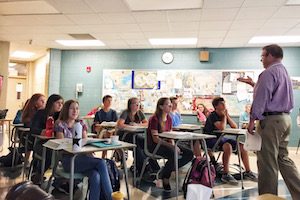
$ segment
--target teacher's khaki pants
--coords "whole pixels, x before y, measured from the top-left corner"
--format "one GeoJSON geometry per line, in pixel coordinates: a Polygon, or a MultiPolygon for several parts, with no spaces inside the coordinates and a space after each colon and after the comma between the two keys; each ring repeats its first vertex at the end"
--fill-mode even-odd
{"type": "Polygon", "coordinates": [[[258,178],[258,189],[260,196],[261,194],[270,193],[276,195],[278,194],[278,170],[280,171],[289,190],[294,200],[300,200],[300,177],[296,167],[294,163],[288,156],[288,151],[287,149],[289,137],[291,129],[291,117],[286,114],[282,115],[274,115],[266,116],[264,120],[261,120],[257,128],[257,132],[261,135],[262,139],[262,147],[261,151],[257,152],[258,178]]]}

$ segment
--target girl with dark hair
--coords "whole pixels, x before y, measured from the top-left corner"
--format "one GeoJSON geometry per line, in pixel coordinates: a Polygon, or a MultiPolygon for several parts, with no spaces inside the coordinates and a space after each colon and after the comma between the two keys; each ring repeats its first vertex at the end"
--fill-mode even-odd
{"type": "MultiPolygon", "coordinates": [[[[53,94],[48,98],[45,109],[39,110],[36,113],[33,118],[30,129],[31,134],[38,135],[45,135],[46,131],[46,123],[49,118],[52,118],[54,122],[58,119],[60,111],[61,111],[63,104],[63,99],[60,95],[54,94],[53,94]]],[[[36,173],[35,179],[31,180],[35,183],[39,183],[40,179],[41,181],[42,174],[40,174],[41,168],[41,162],[40,164],[39,162],[34,170],[36,173]]],[[[51,163],[51,159],[52,151],[48,150],[46,151],[45,166],[45,171],[50,167],[51,163]]],[[[34,148],[35,153],[41,155],[43,147],[42,145],[44,141],[39,140],[41,141],[37,142],[34,148]]]]}
{"type": "MultiPolygon", "coordinates": [[[[170,140],[166,141],[159,138],[159,134],[163,132],[167,132],[172,130],[172,120],[170,114],[172,108],[172,104],[169,98],[160,98],[157,103],[156,110],[154,114],[150,117],[149,121],[149,125],[147,131],[148,147],[150,152],[153,152],[157,144],[161,141],[161,144],[156,154],[168,159],[161,173],[163,184],[163,188],[167,191],[171,191],[171,189],[169,181],[172,171],[174,171],[174,141],[170,140]]],[[[193,152],[189,149],[183,146],[179,145],[176,150],[181,157],[178,162],[178,167],[182,167],[190,161],[192,160],[193,156],[193,152]]]]}
{"type": "MultiPolygon", "coordinates": [[[[108,172],[105,160],[98,158],[93,157],[92,155],[83,154],[75,157],[75,167],[74,172],[79,173],[83,173],[88,176],[89,180],[89,190],[90,188],[89,197],[90,200],[99,200],[101,195],[101,199],[109,200],[113,199],[111,197],[112,189],[108,172]]],[[[72,138],[73,129],[76,122],[78,122],[79,110],[79,103],[74,100],[68,100],[64,104],[58,120],[55,125],[54,129],[56,134],[56,138],[72,138]]],[[[70,155],[65,153],[62,159],[63,168],[68,172],[70,171],[71,157],[70,155]]],[[[87,128],[83,122],[79,121],[82,126],[82,138],[87,138],[87,128]]]]}

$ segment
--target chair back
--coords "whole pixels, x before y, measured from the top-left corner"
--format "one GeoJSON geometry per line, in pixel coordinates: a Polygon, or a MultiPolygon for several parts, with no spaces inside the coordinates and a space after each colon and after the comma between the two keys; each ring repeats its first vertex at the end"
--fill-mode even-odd
{"type": "Polygon", "coordinates": [[[0,110],[0,119],[5,119],[6,115],[8,111],[8,109],[2,109],[4,110],[0,110]]]}

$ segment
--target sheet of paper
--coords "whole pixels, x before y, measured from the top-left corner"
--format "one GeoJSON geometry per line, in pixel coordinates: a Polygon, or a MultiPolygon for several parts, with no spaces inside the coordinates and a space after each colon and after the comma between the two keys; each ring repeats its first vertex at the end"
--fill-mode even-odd
{"type": "Polygon", "coordinates": [[[247,133],[246,138],[246,140],[244,146],[245,150],[250,151],[260,151],[261,149],[262,140],[260,135],[257,133],[254,134],[254,135],[247,133]]]}
{"type": "Polygon", "coordinates": [[[232,84],[230,82],[223,82],[223,93],[230,93],[233,91],[231,90],[232,84]]]}

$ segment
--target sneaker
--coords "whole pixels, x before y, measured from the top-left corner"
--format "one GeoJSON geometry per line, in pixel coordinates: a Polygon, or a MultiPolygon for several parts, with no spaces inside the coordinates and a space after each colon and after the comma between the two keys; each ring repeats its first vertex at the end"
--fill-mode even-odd
{"type": "Polygon", "coordinates": [[[238,181],[229,173],[225,173],[224,175],[223,173],[221,180],[226,183],[234,185],[237,185],[238,183],[238,181]]]}
{"type": "Polygon", "coordinates": [[[256,182],[258,181],[257,175],[251,171],[247,172],[245,172],[244,171],[243,176],[245,180],[250,180],[256,182]]]}

